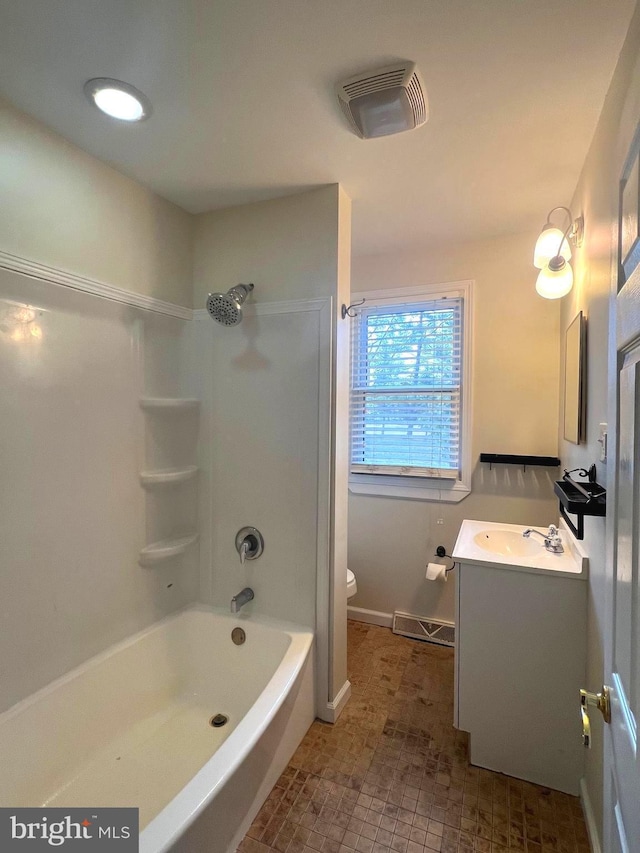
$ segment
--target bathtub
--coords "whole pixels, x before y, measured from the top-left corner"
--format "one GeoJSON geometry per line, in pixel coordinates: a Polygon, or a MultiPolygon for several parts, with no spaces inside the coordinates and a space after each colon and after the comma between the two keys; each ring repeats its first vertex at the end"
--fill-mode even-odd
{"type": "Polygon", "coordinates": [[[72,807],[131,806],[140,808],[140,853],[205,850],[217,853],[233,851],[314,718],[312,633],[305,629],[244,614],[232,615],[204,605],[194,605],[157,623],[100,654],[0,715],[0,806],[72,807]],[[239,625],[247,634],[243,645],[234,645],[230,632],[239,625]],[[210,726],[210,719],[219,713],[229,718],[220,729],[210,726]]]}

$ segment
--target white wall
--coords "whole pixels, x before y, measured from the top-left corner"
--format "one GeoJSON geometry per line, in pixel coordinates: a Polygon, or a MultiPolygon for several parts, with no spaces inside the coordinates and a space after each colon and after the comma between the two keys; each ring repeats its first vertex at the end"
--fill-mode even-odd
{"type": "MultiPolygon", "coordinates": [[[[137,565],[138,552],[147,542],[145,497],[139,481],[149,437],[138,401],[145,385],[145,344],[152,347],[157,334],[179,334],[185,320],[156,318],[154,314],[0,269],[0,469],[3,487],[0,491],[0,623],[0,711],[107,647],[198,597],[197,551],[150,570],[137,565]],[[20,310],[29,308],[36,315],[30,324],[20,322],[20,310]]],[[[147,374],[152,389],[162,387],[147,374]]]]}
{"type": "MultiPolygon", "coordinates": [[[[332,387],[343,409],[347,375],[332,362],[338,345],[334,340],[339,321],[337,297],[348,290],[348,200],[337,184],[302,194],[199,216],[196,223],[194,270],[195,308],[204,307],[207,294],[245,281],[256,284],[242,325],[226,329],[205,316],[196,318],[188,358],[197,363],[191,373],[195,392],[203,397],[202,488],[203,529],[210,524],[211,540],[202,542],[202,588],[208,600],[228,608],[231,596],[249,584],[257,595],[248,610],[317,627],[319,702],[331,700],[346,681],[346,489],[341,496],[336,488],[345,482],[343,451],[332,456],[335,428],[331,420],[332,387]],[[234,544],[236,531],[245,524],[259,527],[265,539],[265,552],[256,562],[241,568],[234,544]],[[336,495],[337,524],[330,524],[331,494],[336,495]],[[327,613],[331,605],[335,611],[333,631],[329,637],[327,613]],[[316,589],[320,608],[316,625],[316,589]]],[[[336,340],[344,338],[344,326],[336,340]]]]}
{"type": "Polygon", "coordinates": [[[208,292],[223,291],[240,282],[254,282],[258,288],[252,301],[277,301],[335,295],[337,285],[338,207],[346,198],[337,184],[279,199],[217,211],[196,216],[194,254],[194,308],[204,308],[208,292]]]}
{"type": "Polygon", "coordinates": [[[192,298],[191,263],[193,217],[70,143],[0,99],[0,265],[6,266],[9,255],[68,271],[115,286],[190,307],[192,298]]]}
{"type": "MultiPolygon", "coordinates": [[[[607,483],[607,465],[600,462],[599,424],[608,420],[607,348],[609,321],[609,301],[612,288],[613,238],[616,231],[617,193],[621,160],[629,149],[640,111],[640,13],[636,10],[571,206],[574,215],[585,214],[585,237],[583,246],[575,251],[573,260],[575,283],[572,291],[562,302],[561,327],[561,376],[564,376],[564,332],[579,310],[583,311],[587,319],[587,411],[586,442],[577,446],[565,441],[563,435],[563,399],[562,392],[559,433],[560,453],[567,468],[588,467],[596,461],[598,483],[607,483]]],[[[606,613],[605,588],[607,570],[605,552],[605,518],[586,518],[584,545],[590,560],[587,665],[586,688],[595,691],[599,690],[604,680],[603,651],[606,613]]],[[[602,839],[603,740],[604,735],[601,715],[591,715],[593,731],[593,748],[586,752],[586,781],[589,798],[594,810],[598,832],[602,839]]],[[[610,442],[616,439],[610,432],[610,442]]]]}
{"type": "Polygon", "coordinates": [[[525,472],[513,466],[499,466],[491,470],[478,462],[480,452],[552,455],[557,454],[559,305],[536,296],[535,273],[531,263],[536,234],[523,234],[487,241],[458,244],[442,248],[353,259],[352,292],[474,279],[472,454],[474,468],[472,494],[458,504],[451,504],[351,495],[349,515],[349,565],[357,576],[358,594],[348,603],[357,607],[389,613],[396,609],[434,618],[453,620],[453,583],[424,582],[425,566],[441,543],[451,552],[462,518],[544,525],[557,519],[558,512],[551,485],[559,469],[533,468],[525,472]]]}

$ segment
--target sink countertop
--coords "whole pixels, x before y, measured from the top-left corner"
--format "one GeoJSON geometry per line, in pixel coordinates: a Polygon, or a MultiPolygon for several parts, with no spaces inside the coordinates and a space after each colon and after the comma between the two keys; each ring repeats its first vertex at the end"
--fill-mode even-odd
{"type": "Polygon", "coordinates": [[[529,553],[517,554],[513,553],[507,554],[491,551],[489,545],[480,546],[475,539],[485,533],[489,543],[491,534],[504,533],[513,536],[514,532],[518,537],[530,526],[542,533],[546,532],[546,528],[532,525],[521,525],[464,519],[462,523],[452,554],[453,560],[460,563],[495,567],[505,569],[586,580],[588,576],[588,559],[563,521],[558,525],[565,553],[555,554],[547,551],[541,538],[535,534],[522,542],[536,543],[540,545],[538,550],[527,547],[529,553]]]}

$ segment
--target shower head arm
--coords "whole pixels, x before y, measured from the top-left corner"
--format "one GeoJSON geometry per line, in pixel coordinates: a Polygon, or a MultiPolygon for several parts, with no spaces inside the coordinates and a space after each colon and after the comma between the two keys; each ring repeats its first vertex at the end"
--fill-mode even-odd
{"type": "Polygon", "coordinates": [[[254,288],[253,282],[248,284],[239,284],[233,287],[228,291],[228,295],[237,300],[241,305],[245,301],[249,294],[254,288]]]}

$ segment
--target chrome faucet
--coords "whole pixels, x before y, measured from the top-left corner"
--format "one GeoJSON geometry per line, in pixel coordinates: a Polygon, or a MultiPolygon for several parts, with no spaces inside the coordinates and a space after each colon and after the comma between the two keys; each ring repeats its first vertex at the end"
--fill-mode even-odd
{"type": "Polygon", "coordinates": [[[238,613],[243,606],[254,599],[254,591],[250,588],[246,587],[241,592],[234,596],[231,600],[230,608],[232,613],[238,613]]]}
{"type": "Polygon", "coordinates": [[[553,553],[563,553],[564,549],[558,528],[554,524],[550,525],[546,534],[542,533],[534,528],[528,528],[522,533],[523,537],[528,538],[533,533],[535,533],[543,538],[545,549],[553,553]]]}

